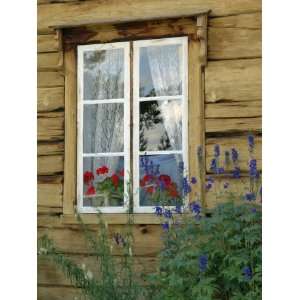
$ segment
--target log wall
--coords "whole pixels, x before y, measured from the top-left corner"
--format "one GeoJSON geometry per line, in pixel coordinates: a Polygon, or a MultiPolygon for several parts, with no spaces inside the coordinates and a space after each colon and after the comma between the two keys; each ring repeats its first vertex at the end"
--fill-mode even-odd
{"type": "MultiPolygon", "coordinates": [[[[63,25],[75,20],[78,24],[89,21],[95,23],[100,20],[120,19],[125,21],[131,18],[136,19],[166,10],[179,14],[181,10],[187,13],[196,9],[212,9],[208,24],[208,62],[205,72],[205,131],[207,175],[210,171],[209,166],[214,144],[220,144],[222,151],[235,147],[240,149],[242,171],[247,172],[247,150],[246,137],[249,130],[257,135],[257,145],[255,156],[261,169],[261,7],[261,2],[257,0],[192,0],[186,1],[130,0],[125,2],[118,0],[107,1],[47,0],[38,0],[38,63],[37,67],[38,77],[37,107],[38,111],[38,130],[37,134],[38,144],[38,235],[48,233],[62,250],[78,262],[93,266],[93,256],[90,252],[77,225],[73,225],[63,222],[62,214],[63,202],[64,136],[64,92],[63,54],[61,44],[61,39],[50,26],[55,23],[63,25]]],[[[45,261],[38,261],[38,300],[71,300],[76,296],[80,299],[77,292],[56,268],[45,261]]],[[[146,271],[151,272],[155,267],[156,255],[161,245],[160,235],[161,231],[160,225],[135,225],[134,230],[135,237],[134,254],[139,262],[147,266],[146,271]]],[[[228,180],[235,190],[240,191],[248,184],[245,179],[239,183],[227,178],[217,178],[217,187],[221,185],[228,180]]],[[[207,200],[211,206],[216,200],[212,193],[208,193],[207,200]]],[[[118,231],[121,225],[110,225],[111,231],[118,231]]],[[[140,263],[137,262],[135,268],[140,271],[140,263]]]]}

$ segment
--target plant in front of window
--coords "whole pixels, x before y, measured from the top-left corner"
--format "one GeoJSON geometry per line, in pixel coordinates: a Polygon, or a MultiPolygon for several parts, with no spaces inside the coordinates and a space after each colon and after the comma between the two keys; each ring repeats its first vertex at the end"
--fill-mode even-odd
{"type": "Polygon", "coordinates": [[[114,173],[110,176],[108,176],[109,170],[108,166],[102,165],[104,166],[99,166],[96,170],[96,175],[90,171],[85,171],[83,177],[84,183],[86,186],[86,191],[85,196],[88,196],[91,200],[93,206],[122,206],[124,197],[124,169],[121,170],[114,173]],[[94,181],[96,176],[100,177],[100,180],[95,183],[94,181]]]}
{"type": "Polygon", "coordinates": [[[108,227],[102,220],[99,214],[99,230],[95,231],[90,231],[78,215],[81,228],[87,241],[91,248],[93,255],[88,257],[94,261],[88,265],[84,264],[79,265],[65,255],[58,249],[54,246],[54,242],[45,235],[38,240],[38,253],[40,259],[48,259],[59,267],[75,287],[80,288],[78,293],[82,292],[86,299],[91,300],[135,300],[142,299],[146,294],[145,288],[141,285],[141,281],[138,279],[134,270],[134,260],[132,251],[133,237],[131,227],[131,220],[129,215],[127,225],[122,233],[118,232],[110,233],[108,227]],[[123,254],[117,257],[116,254],[123,254]]]}

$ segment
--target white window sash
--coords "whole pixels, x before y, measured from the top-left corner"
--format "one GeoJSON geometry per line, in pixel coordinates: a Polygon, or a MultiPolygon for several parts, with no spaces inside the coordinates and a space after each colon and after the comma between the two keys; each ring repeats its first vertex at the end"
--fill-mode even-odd
{"type": "Polygon", "coordinates": [[[78,98],[77,121],[77,208],[79,213],[95,213],[99,212],[106,213],[124,213],[128,211],[129,204],[128,187],[128,183],[130,179],[130,42],[121,42],[120,43],[100,44],[84,45],[78,46],[78,65],[77,80],[78,84],[77,93],[78,98]],[[103,156],[109,157],[124,156],[124,206],[95,207],[83,207],[83,157],[105,157],[103,156]],[[120,99],[88,100],[83,100],[83,72],[84,68],[83,63],[83,56],[85,51],[109,50],[114,49],[124,49],[124,98],[120,99]],[[83,153],[83,110],[84,105],[97,104],[104,104],[106,103],[123,103],[124,107],[124,152],[114,153],[83,153]]]}
{"type": "MultiPolygon", "coordinates": [[[[135,41],[133,43],[133,76],[134,80],[133,87],[133,147],[133,155],[133,209],[134,213],[154,213],[155,206],[140,206],[139,191],[140,180],[139,175],[139,157],[144,154],[148,155],[155,154],[165,154],[182,153],[182,157],[184,165],[184,176],[187,176],[188,172],[188,95],[188,37],[177,37],[175,38],[171,38],[135,41]],[[140,101],[150,101],[171,100],[173,99],[181,99],[182,103],[182,150],[178,151],[139,151],[139,119],[140,115],[139,108],[140,101]],[[182,77],[182,95],[174,96],[139,97],[139,86],[140,77],[139,70],[140,48],[143,47],[154,46],[173,45],[178,44],[182,45],[182,58],[183,64],[182,77]]],[[[188,197],[185,197],[184,204],[188,203],[188,197]]]]}

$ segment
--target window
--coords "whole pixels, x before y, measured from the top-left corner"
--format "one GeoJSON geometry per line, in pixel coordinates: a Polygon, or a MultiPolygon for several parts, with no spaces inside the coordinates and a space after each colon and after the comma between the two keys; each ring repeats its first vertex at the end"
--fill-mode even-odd
{"type": "Polygon", "coordinates": [[[188,167],[188,142],[187,71],[188,62],[187,47],[187,37],[180,37],[116,43],[78,46],[78,70],[77,153],[77,201],[79,211],[83,213],[94,213],[99,209],[105,213],[119,213],[126,212],[129,207],[128,184],[131,173],[133,180],[133,212],[152,212],[155,204],[152,196],[153,184],[145,179],[145,169],[159,170],[160,174],[171,177],[173,189],[182,194],[182,170],[178,167],[183,161],[185,173],[188,167]]]}

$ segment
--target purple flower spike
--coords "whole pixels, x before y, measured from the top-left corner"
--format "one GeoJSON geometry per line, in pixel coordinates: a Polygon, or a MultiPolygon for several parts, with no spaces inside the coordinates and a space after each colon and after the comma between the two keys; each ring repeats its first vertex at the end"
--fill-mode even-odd
{"type": "Polygon", "coordinates": [[[194,184],[198,183],[197,182],[197,179],[194,177],[191,178],[191,183],[194,184]]]}
{"type": "Polygon", "coordinates": [[[220,146],[219,145],[215,145],[214,148],[214,157],[217,158],[220,156],[220,146]]]}
{"type": "Polygon", "coordinates": [[[249,151],[252,152],[254,148],[254,136],[253,135],[249,135],[248,137],[248,141],[249,151]]]}
{"type": "Polygon", "coordinates": [[[250,267],[249,266],[245,266],[247,267],[244,267],[242,272],[243,272],[244,277],[246,281],[250,281],[252,277],[252,271],[250,267]]]}
{"type": "Polygon", "coordinates": [[[208,256],[206,255],[201,255],[199,258],[198,262],[199,264],[199,268],[201,272],[205,272],[207,268],[208,262],[208,256]]]}
{"type": "Polygon", "coordinates": [[[245,200],[250,201],[248,202],[256,200],[256,196],[255,193],[246,193],[245,196],[245,200]]]}
{"type": "Polygon", "coordinates": [[[162,226],[163,230],[168,231],[169,229],[169,223],[167,222],[163,223],[162,226]]]}
{"type": "Polygon", "coordinates": [[[238,160],[239,156],[238,151],[234,148],[232,148],[231,151],[231,157],[233,162],[236,163],[238,160]]]}

